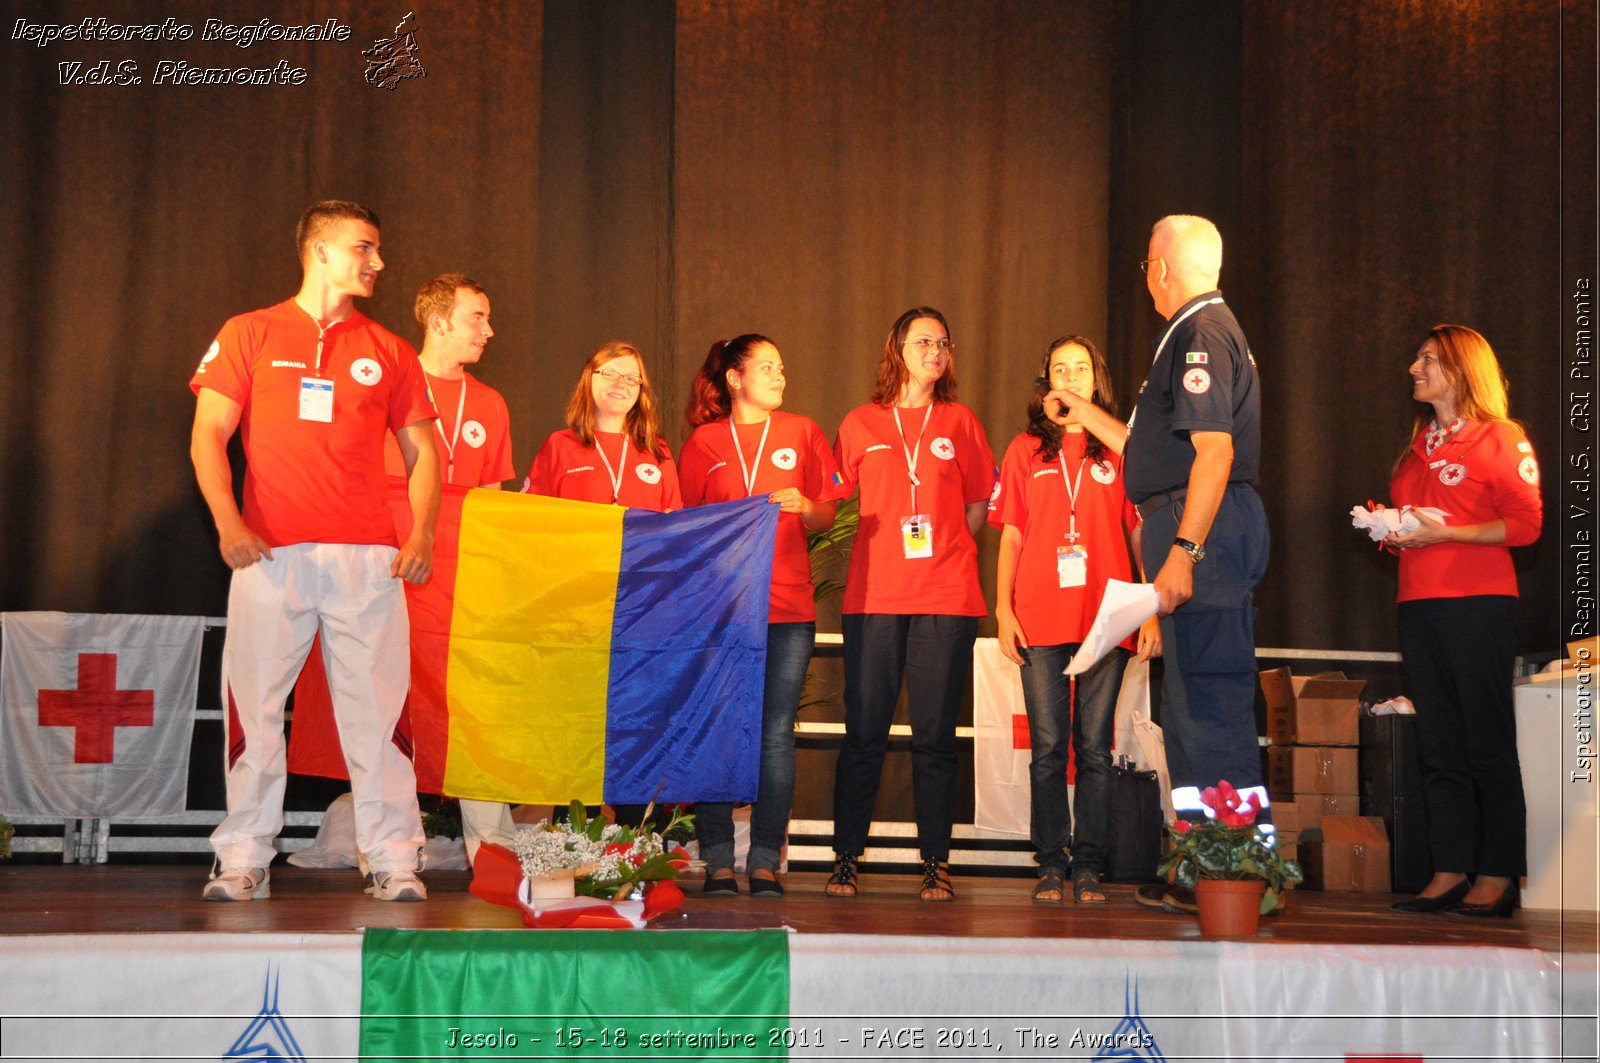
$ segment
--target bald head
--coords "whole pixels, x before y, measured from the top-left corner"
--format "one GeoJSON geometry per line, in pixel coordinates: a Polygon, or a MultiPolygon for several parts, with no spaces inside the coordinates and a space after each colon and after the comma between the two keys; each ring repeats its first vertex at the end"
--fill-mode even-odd
{"type": "Polygon", "coordinates": [[[1158,311],[1167,317],[1192,298],[1218,288],[1222,262],[1222,240],[1216,225],[1205,218],[1189,215],[1171,215],[1161,219],[1152,228],[1148,257],[1152,260],[1147,272],[1147,284],[1158,311]]]}

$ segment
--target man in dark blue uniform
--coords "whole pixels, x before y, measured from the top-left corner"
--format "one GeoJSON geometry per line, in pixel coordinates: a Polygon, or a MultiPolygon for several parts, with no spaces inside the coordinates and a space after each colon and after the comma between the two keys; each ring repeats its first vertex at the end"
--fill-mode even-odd
{"type": "MultiPolygon", "coordinates": [[[[1222,257],[1222,240],[1213,222],[1195,216],[1168,216],[1154,226],[1144,269],[1155,309],[1168,320],[1130,422],[1125,455],[1125,488],[1143,517],[1142,546],[1147,571],[1155,570],[1165,661],[1162,719],[1175,813],[1195,821],[1207,815],[1199,794],[1224,779],[1266,808],[1254,712],[1256,675],[1252,591],[1266,569],[1270,541],[1263,505],[1254,488],[1260,461],[1260,404],[1258,374],[1242,330],[1217,289],[1222,257]]],[[[1192,893],[1168,884],[1140,890],[1141,904],[1193,912],[1192,893]]],[[[1270,811],[1258,815],[1258,822],[1270,823],[1270,811]]]]}

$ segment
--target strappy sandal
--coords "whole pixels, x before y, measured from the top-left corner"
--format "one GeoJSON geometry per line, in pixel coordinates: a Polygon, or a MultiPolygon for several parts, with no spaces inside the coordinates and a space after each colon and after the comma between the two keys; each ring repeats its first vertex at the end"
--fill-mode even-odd
{"type": "Polygon", "coordinates": [[[1109,902],[1098,875],[1095,871],[1085,870],[1075,873],[1072,877],[1074,903],[1079,904],[1101,904],[1109,902]]]}
{"type": "Polygon", "coordinates": [[[858,891],[857,882],[857,856],[853,854],[837,854],[833,872],[827,881],[825,888],[826,896],[848,898],[856,896],[858,891]]]}
{"type": "Polygon", "coordinates": [[[1041,869],[1040,876],[1032,892],[1033,903],[1055,905],[1063,903],[1065,892],[1065,874],[1062,868],[1046,867],[1041,869]]]}
{"type": "Polygon", "coordinates": [[[949,875],[948,862],[926,857],[923,862],[922,875],[922,882],[919,892],[920,899],[932,902],[946,902],[955,900],[955,893],[949,875]]]}

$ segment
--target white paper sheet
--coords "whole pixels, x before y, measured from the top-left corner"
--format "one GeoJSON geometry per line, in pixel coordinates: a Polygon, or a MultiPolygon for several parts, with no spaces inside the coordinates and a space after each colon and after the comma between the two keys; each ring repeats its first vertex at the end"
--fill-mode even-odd
{"type": "Polygon", "coordinates": [[[1108,581],[1096,616],[1090,630],[1065,671],[1065,675],[1077,675],[1086,671],[1157,612],[1159,605],[1157,594],[1152,584],[1133,584],[1113,579],[1108,581]]]}

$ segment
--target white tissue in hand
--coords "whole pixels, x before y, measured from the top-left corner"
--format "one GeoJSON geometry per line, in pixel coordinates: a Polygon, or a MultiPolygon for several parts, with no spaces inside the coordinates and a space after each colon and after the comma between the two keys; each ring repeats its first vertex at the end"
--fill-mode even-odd
{"type": "Polygon", "coordinates": [[[1352,526],[1366,531],[1373,542],[1382,542],[1387,536],[1408,534],[1421,526],[1421,520],[1415,515],[1419,512],[1443,524],[1449,514],[1434,507],[1423,507],[1383,508],[1373,511],[1358,505],[1351,509],[1352,526]]]}

